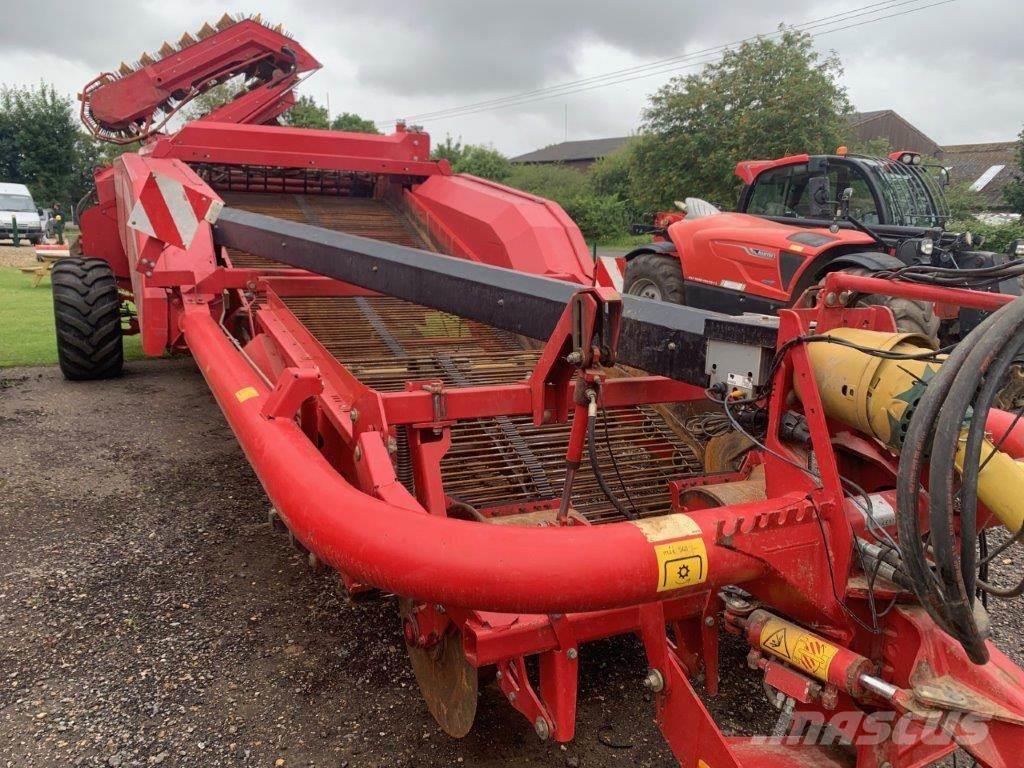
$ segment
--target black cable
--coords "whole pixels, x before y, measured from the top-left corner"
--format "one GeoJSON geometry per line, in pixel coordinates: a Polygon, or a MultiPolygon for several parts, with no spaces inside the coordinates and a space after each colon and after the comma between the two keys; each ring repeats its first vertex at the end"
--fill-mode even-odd
{"type": "Polygon", "coordinates": [[[960,369],[955,372],[934,427],[929,470],[929,506],[932,541],[938,573],[943,584],[945,597],[944,612],[955,629],[955,634],[974,663],[986,663],[989,656],[973,610],[977,561],[977,482],[988,407],[996,392],[999,365],[1007,368],[1024,343],[1024,301],[1016,301],[993,314],[994,321],[985,334],[964,344],[969,350],[960,369]],[[961,466],[960,525],[956,525],[954,479],[956,472],[956,460],[964,424],[972,407],[966,449],[961,466]],[[996,370],[986,386],[982,385],[983,377],[995,366],[996,370]],[[979,386],[987,402],[979,397],[979,386]],[[960,547],[955,546],[959,531],[960,547]]]}
{"type": "Polygon", "coordinates": [[[587,431],[588,453],[593,473],[601,491],[618,512],[629,520],[637,520],[638,516],[632,511],[628,509],[617,499],[605,480],[598,460],[596,448],[596,418],[591,417],[588,410],[587,419],[587,431]]]}
{"type": "Polygon", "coordinates": [[[977,537],[977,484],[981,471],[998,449],[994,448],[982,464],[981,457],[982,444],[986,439],[986,424],[988,413],[1002,385],[1005,374],[1024,345],[1024,326],[1015,332],[1009,345],[1005,346],[989,370],[985,372],[985,381],[975,397],[970,416],[970,425],[965,449],[961,480],[960,498],[961,504],[961,552],[963,576],[967,595],[975,594],[978,563],[976,551],[977,537]]]}
{"type": "Polygon", "coordinates": [[[613,450],[608,425],[609,418],[607,409],[604,404],[603,391],[600,391],[601,401],[601,407],[606,447],[608,453],[611,459],[612,465],[621,487],[634,514],[639,518],[639,513],[620,471],[615,454],[613,450]]]}
{"type": "MultiPolygon", "coordinates": [[[[956,636],[944,608],[945,596],[929,562],[920,524],[919,507],[921,496],[921,479],[933,434],[933,427],[942,408],[945,397],[960,368],[970,353],[970,345],[966,339],[949,356],[931,379],[916,407],[903,440],[897,478],[897,521],[900,547],[906,569],[919,601],[938,626],[952,636],[956,636]]],[[[986,317],[967,338],[981,338],[995,322],[997,312],[986,317]]]]}

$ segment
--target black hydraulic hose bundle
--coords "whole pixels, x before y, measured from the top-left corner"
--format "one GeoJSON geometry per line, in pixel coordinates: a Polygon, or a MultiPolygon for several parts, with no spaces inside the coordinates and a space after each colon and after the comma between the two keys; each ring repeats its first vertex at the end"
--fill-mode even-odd
{"type": "Polygon", "coordinates": [[[987,415],[1009,367],[1024,346],[1024,298],[1020,298],[991,314],[960,343],[930,380],[910,420],[900,458],[897,498],[900,547],[904,564],[919,600],[939,626],[959,640],[973,662],[983,664],[990,658],[985,643],[986,631],[980,625],[974,608],[978,589],[977,488],[987,415]],[[929,541],[924,540],[920,523],[921,480],[927,462],[929,541]],[[963,442],[962,472],[956,470],[956,458],[963,442]],[[955,478],[959,473],[960,483],[957,489],[955,478]],[[961,546],[955,545],[958,532],[961,546]]]}
{"type": "Polygon", "coordinates": [[[1024,261],[1010,261],[1006,263],[974,268],[940,267],[930,265],[914,264],[891,270],[885,270],[875,273],[874,277],[946,287],[984,289],[1008,279],[1024,277],[1024,261]]]}

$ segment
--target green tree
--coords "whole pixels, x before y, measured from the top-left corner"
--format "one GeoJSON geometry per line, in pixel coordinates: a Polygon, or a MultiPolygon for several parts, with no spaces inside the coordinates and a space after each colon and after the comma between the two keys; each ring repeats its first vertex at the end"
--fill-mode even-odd
{"type": "Polygon", "coordinates": [[[301,128],[326,129],[330,127],[329,117],[327,108],[318,104],[312,96],[303,95],[298,97],[295,103],[284,116],[284,121],[288,125],[301,128]]]}
{"type": "MultiPolygon", "coordinates": [[[[985,201],[981,194],[971,189],[967,182],[960,182],[947,185],[943,192],[949,211],[949,219],[961,221],[970,220],[974,214],[985,209],[985,201]]],[[[952,228],[947,224],[947,229],[952,228]]]]}
{"type": "Polygon", "coordinates": [[[1024,168],[1024,130],[1022,130],[1018,137],[1017,152],[1017,163],[1018,173],[1013,181],[1010,182],[1004,189],[1004,199],[1014,212],[1024,215],[1024,178],[1021,177],[1020,173],[1024,168]]]}
{"type": "Polygon", "coordinates": [[[879,137],[863,140],[851,135],[849,135],[845,143],[850,153],[874,157],[879,157],[884,158],[894,150],[886,137],[879,137]]]}
{"type": "Polygon", "coordinates": [[[41,83],[37,86],[20,88],[0,86],[0,177],[5,181],[28,184],[36,203],[44,207],[58,201],[69,211],[91,185],[91,169],[96,164],[97,144],[79,129],[77,117],[70,99],[57,93],[51,85],[41,83]]]}
{"type": "Polygon", "coordinates": [[[196,120],[212,112],[216,109],[234,99],[239,92],[243,84],[239,79],[235,78],[214,86],[200,94],[183,109],[185,120],[196,120]]]}
{"type": "Polygon", "coordinates": [[[631,221],[639,221],[642,211],[641,205],[635,198],[632,191],[630,180],[636,161],[635,151],[631,143],[627,143],[625,146],[593,163],[588,170],[591,188],[596,195],[612,197],[623,204],[626,216],[631,221]]]}
{"type": "Polygon", "coordinates": [[[505,182],[510,186],[538,196],[561,202],[590,193],[590,185],[586,175],[578,169],[559,164],[517,164],[512,167],[505,182]]]}
{"type": "Polygon", "coordinates": [[[355,113],[343,112],[332,120],[330,127],[334,130],[340,131],[370,133],[371,134],[381,134],[373,121],[362,117],[355,113]]]}
{"type": "Polygon", "coordinates": [[[607,188],[595,183],[591,175],[571,167],[555,164],[539,164],[535,165],[514,165],[505,181],[508,185],[557,202],[575,222],[588,241],[601,241],[626,234],[629,216],[627,203],[616,194],[611,192],[615,185],[609,181],[607,188]]]}
{"type": "Polygon", "coordinates": [[[465,173],[500,182],[506,182],[512,170],[512,165],[504,155],[492,147],[482,145],[462,144],[461,139],[455,140],[449,134],[443,142],[435,146],[431,154],[433,160],[447,160],[455,172],[465,173]]]}
{"type": "Polygon", "coordinates": [[[776,157],[800,152],[817,153],[833,152],[846,135],[844,116],[851,108],[845,91],[837,82],[843,70],[835,54],[822,58],[814,49],[811,35],[782,27],[777,39],[757,38],[725,53],[719,61],[705,66],[700,73],[675,78],[651,96],[644,112],[643,133],[634,146],[636,161],[630,175],[631,187],[640,204],[656,210],[688,194],[728,204],[734,203],[740,183],[732,173],[738,160],[776,157]]]}

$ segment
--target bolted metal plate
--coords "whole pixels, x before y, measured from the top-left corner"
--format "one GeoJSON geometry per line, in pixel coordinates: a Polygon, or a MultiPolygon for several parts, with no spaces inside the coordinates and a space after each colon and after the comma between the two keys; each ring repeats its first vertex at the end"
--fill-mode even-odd
{"type": "MultiPolygon", "coordinates": [[[[478,670],[470,664],[465,655],[460,637],[457,632],[448,632],[441,641],[431,648],[420,648],[406,645],[412,668],[429,711],[443,730],[452,737],[461,738],[467,735],[472,727],[477,709],[479,685],[478,670]]],[[[403,620],[412,613],[412,601],[402,598],[400,602],[400,614],[403,620]]]]}

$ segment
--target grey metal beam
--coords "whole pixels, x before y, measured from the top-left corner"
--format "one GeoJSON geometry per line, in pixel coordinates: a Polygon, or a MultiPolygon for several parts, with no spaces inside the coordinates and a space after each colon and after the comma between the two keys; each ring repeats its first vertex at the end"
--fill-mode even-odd
{"type": "MultiPolygon", "coordinates": [[[[580,286],[564,281],[483,264],[413,248],[226,207],[214,227],[214,239],[220,244],[368,289],[539,340],[548,339],[567,305],[580,286]]],[[[625,295],[618,353],[618,362],[701,386],[707,382],[704,366],[707,336],[767,347],[774,347],[776,331],[772,324],[756,318],[738,317],[625,295]]]]}

